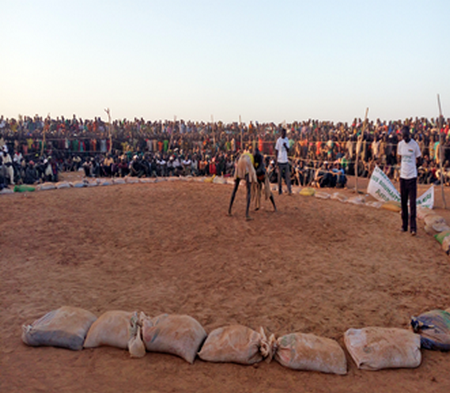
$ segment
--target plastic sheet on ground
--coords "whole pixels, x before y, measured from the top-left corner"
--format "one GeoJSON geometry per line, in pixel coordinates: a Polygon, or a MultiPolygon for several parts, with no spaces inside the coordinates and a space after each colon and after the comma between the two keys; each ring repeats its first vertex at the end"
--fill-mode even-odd
{"type": "Polygon", "coordinates": [[[420,335],[422,348],[433,350],[450,351],[450,314],[448,311],[440,310],[433,310],[422,314],[417,317],[412,317],[411,321],[411,325],[414,331],[420,335]]]}

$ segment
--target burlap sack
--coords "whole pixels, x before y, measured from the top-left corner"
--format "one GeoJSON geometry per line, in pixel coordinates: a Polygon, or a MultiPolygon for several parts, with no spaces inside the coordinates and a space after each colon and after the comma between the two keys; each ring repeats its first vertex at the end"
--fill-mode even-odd
{"type": "Polygon", "coordinates": [[[200,346],[206,337],[206,333],[200,323],[190,316],[184,315],[172,315],[164,314],[154,318],[147,318],[144,313],[141,313],[140,320],[142,328],[142,335],[145,346],[148,351],[167,353],[179,356],[192,364],[200,346]]]}
{"type": "Polygon", "coordinates": [[[137,313],[122,311],[107,311],[94,322],[89,330],[84,344],[84,348],[93,348],[101,346],[110,346],[123,349],[127,349],[130,338],[130,327],[131,329],[130,321],[132,316],[137,313]]]}
{"type": "Polygon", "coordinates": [[[414,368],[419,366],[421,362],[420,341],[420,336],[408,330],[392,328],[369,327],[361,329],[348,329],[344,336],[344,341],[347,349],[356,364],[358,368],[366,370],[377,370],[389,368],[414,368]]]}
{"type": "MultiPolygon", "coordinates": [[[[272,352],[276,361],[286,367],[297,370],[317,371],[325,373],[332,373],[342,375],[347,374],[347,364],[345,354],[340,345],[334,340],[327,338],[319,337],[312,334],[293,333],[278,338],[272,345],[272,352]]],[[[273,342],[272,336],[270,341],[273,342]]]]}
{"type": "Polygon", "coordinates": [[[213,330],[208,336],[201,350],[198,355],[202,360],[212,362],[232,362],[242,364],[253,364],[261,361],[268,353],[268,342],[265,334],[263,328],[258,332],[241,325],[232,325],[213,330]]]}
{"type": "Polygon", "coordinates": [[[144,357],[146,353],[146,349],[141,336],[141,328],[139,320],[137,313],[133,313],[133,314],[130,320],[130,338],[128,342],[128,349],[131,357],[136,358],[140,358],[144,357]]]}
{"type": "Polygon", "coordinates": [[[64,306],[56,310],[51,311],[41,318],[35,321],[30,325],[23,325],[22,341],[26,344],[32,346],[52,346],[66,348],[74,350],[81,350],[88,330],[97,318],[94,314],[86,310],[80,308],[64,306]]]}

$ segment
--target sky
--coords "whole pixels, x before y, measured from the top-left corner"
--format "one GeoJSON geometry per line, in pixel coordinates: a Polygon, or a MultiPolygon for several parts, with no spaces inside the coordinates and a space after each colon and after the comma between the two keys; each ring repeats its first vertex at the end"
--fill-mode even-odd
{"type": "Polygon", "coordinates": [[[110,108],[113,119],[142,117],[147,120],[181,119],[196,121],[241,121],[276,122],[313,119],[351,122],[355,117],[364,118],[367,107],[369,119],[395,120],[410,117],[436,117],[439,113],[437,99],[439,93],[444,117],[450,117],[450,0],[379,0],[375,1],[303,0],[238,0],[149,0],[145,1],[55,0],[0,0],[0,115],[10,118],[25,115],[80,117],[84,118],[107,117],[104,108],[110,108]]]}

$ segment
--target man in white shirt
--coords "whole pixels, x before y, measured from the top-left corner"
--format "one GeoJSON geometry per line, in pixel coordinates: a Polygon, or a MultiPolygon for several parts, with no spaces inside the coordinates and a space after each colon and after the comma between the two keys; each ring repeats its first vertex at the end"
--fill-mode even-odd
{"type": "Polygon", "coordinates": [[[275,148],[276,153],[275,156],[275,163],[278,164],[278,191],[280,195],[282,192],[282,177],[284,173],[285,182],[287,186],[289,195],[292,194],[290,178],[290,173],[288,157],[289,147],[289,141],[286,135],[286,129],[282,128],[281,135],[277,140],[275,148]]]}
{"type": "Polygon", "coordinates": [[[397,150],[397,155],[400,156],[401,161],[400,174],[400,187],[402,214],[402,232],[406,232],[408,229],[408,198],[410,205],[410,218],[409,216],[411,236],[415,236],[417,231],[416,222],[416,207],[417,185],[417,158],[421,157],[421,152],[418,143],[410,137],[410,133],[409,126],[405,125],[402,129],[402,134],[403,140],[398,143],[397,150]]]}
{"type": "Polygon", "coordinates": [[[14,173],[13,162],[10,155],[9,155],[7,146],[5,144],[2,149],[3,151],[3,158],[2,163],[5,173],[6,177],[10,178],[9,179],[10,184],[14,185],[14,173]]]}

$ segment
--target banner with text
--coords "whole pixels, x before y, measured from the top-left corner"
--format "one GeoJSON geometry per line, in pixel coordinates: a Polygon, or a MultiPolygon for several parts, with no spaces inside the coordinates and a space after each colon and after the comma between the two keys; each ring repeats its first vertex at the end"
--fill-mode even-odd
{"type": "MultiPolygon", "coordinates": [[[[386,174],[377,166],[376,166],[371,176],[367,190],[367,193],[371,195],[378,200],[383,202],[394,201],[400,202],[400,194],[394,186],[386,174]]],[[[427,191],[416,200],[417,205],[425,207],[432,209],[434,204],[434,188],[432,185],[427,191]]]]}

